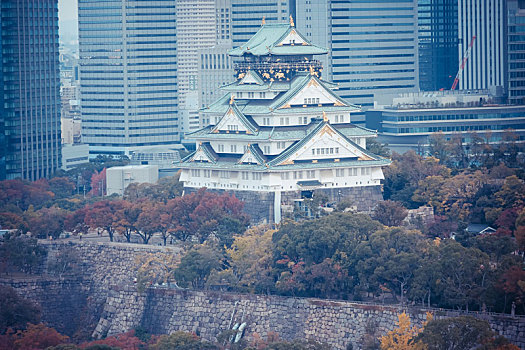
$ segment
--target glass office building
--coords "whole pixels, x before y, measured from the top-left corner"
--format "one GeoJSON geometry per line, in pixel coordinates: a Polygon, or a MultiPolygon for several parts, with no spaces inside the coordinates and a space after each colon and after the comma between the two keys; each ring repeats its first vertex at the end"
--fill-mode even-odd
{"type": "Polygon", "coordinates": [[[61,154],[59,59],[58,44],[58,13],[57,0],[1,0],[0,11],[0,138],[0,179],[13,179],[18,177],[33,180],[48,176],[60,167],[61,154]]]}
{"type": "Polygon", "coordinates": [[[418,29],[419,51],[419,79],[420,89],[424,91],[436,91],[442,89],[450,89],[458,70],[459,65],[458,42],[458,0],[418,0],[418,29]]]}
{"type": "Polygon", "coordinates": [[[510,104],[525,104],[525,0],[510,0],[507,2],[508,10],[508,84],[508,99],[510,104]]]}
{"type": "Polygon", "coordinates": [[[179,127],[177,91],[176,0],[106,0],[102,2],[98,0],[79,0],[79,32],[82,127],[83,141],[90,145],[90,156],[101,154],[117,156],[124,154],[128,155],[134,150],[146,147],[179,143],[181,135],[179,127]]]}
{"type": "MultiPolygon", "coordinates": [[[[333,82],[339,84],[338,94],[353,104],[362,105],[363,112],[374,106],[374,95],[416,91],[419,85],[418,76],[417,0],[398,0],[394,1],[376,0],[358,1],[332,0],[331,10],[332,30],[332,70],[333,82]]],[[[352,117],[354,123],[364,122],[364,113],[352,117]]]]}

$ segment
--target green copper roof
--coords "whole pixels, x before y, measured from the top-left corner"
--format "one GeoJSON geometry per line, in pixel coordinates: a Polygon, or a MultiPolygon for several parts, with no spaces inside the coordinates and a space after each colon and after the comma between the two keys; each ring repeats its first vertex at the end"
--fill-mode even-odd
{"type": "Polygon", "coordinates": [[[264,24],[259,30],[248,42],[234,49],[230,50],[229,55],[234,56],[242,56],[245,54],[251,54],[255,56],[276,55],[309,55],[324,54],[329,53],[327,49],[312,44],[297,31],[295,27],[287,23],[285,24],[264,24]],[[291,33],[299,36],[305,44],[289,45],[281,45],[281,42],[291,33]]]}
{"type": "MultiPolygon", "coordinates": [[[[187,135],[192,139],[205,141],[214,140],[234,140],[254,142],[267,141],[271,140],[278,141],[286,140],[290,141],[299,140],[306,136],[314,128],[322,121],[317,119],[306,125],[274,127],[261,126],[256,134],[218,133],[212,133],[213,126],[208,126],[187,135]]],[[[347,123],[343,124],[330,124],[338,131],[346,137],[372,137],[376,135],[374,131],[351,124],[347,123]]]]}
{"type": "Polygon", "coordinates": [[[298,151],[322,129],[323,127],[328,126],[338,134],[344,139],[373,160],[379,160],[383,158],[373,154],[369,152],[351,140],[345,135],[343,133],[339,132],[337,128],[332,126],[328,121],[322,121],[303,138],[289,147],[276,157],[269,162],[269,165],[273,166],[277,166],[283,162],[287,159],[293,154],[298,151]]]}
{"type": "MultiPolygon", "coordinates": [[[[359,106],[351,104],[338,96],[332,91],[334,84],[325,82],[317,77],[306,72],[299,73],[289,84],[289,88],[284,90],[273,99],[248,99],[242,98],[236,100],[237,105],[244,115],[280,114],[303,113],[317,113],[334,111],[343,112],[347,111],[349,112],[358,110],[359,106]],[[283,106],[306,86],[311,80],[315,80],[315,83],[319,84],[342,105],[337,106],[333,105],[322,105],[324,106],[310,105],[303,107],[302,105],[292,106],[288,108],[278,108],[283,106]]],[[[230,94],[228,93],[207,107],[202,109],[203,113],[225,114],[228,108],[230,98],[230,94]]],[[[236,83],[230,84],[225,90],[230,91],[247,91],[243,89],[251,89],[256,86],[242,87],[243,90],[239,90],[234,87],[236,83]]],[[[284,86],[279,81],[278,86],[284,86]]]]}
{"type": "MultiPolygon", "coordinates": [[[[230,100],[230,104],[228,109],[223,117],[224,119],[231,109],[232,112],[235,116],[245,127],[250,133],[254,134],[258,132],[258,127],[256,123],[252,120],[247,118],[238,108],[235,102],[236,101],[230,100]]],[[[221,131],[217,129],[222,120],[222,118],[217,125],[210,131],[213,133],[220,133],[221,131]]]]}
{"type": "Polygon", "coordinates": [[[239,81],[239,85],[251,85],[255,84],[258,85],[262,85],[265,83],[263,79],[254,71],[252,70],[248,70],[243,78],[239,81]]]}
{"type": "Polygon", "coordinates": [[[316,163],[308,162],[297,162],[293,164],[289,164],[277,166],[272,166],[268,164],[261,165],[257,164],[238,164],[239,157],[233,157],[231,158],[221,158],[217,163],[201,162],[195,162],[191,163],[185,162],[176,164],[176,168],[184,168],[189,169],[193,168],[204,169],[220,169],[238,171],[269,171],[315,169],[331,169],[345,167],[357,167],[380,166],[384,166],[388,165],[392,162],[387,158],[373,160],[341,159],[338,163],[332,160],[320,161],[316,163]]]}

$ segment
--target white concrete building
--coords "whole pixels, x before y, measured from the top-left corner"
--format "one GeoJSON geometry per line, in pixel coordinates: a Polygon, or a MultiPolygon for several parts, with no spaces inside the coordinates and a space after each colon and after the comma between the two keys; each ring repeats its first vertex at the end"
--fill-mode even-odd
{"type": "Polygon", "coordinates": [[[76,144],[72,143],[69,144],[65,143],[62,146],[62,164],[61,169],[66,171],[71,169],[79,165],[84,164],[89,162],[89,147],[87,144],[77,143],[76,144]]]}
{"type": "Polygon", "coordinates": [[[159,177],[158,172],[158,165],[129,165],[127,166],[107,168],[106,173],[106,191],[107,195],[116,194],[122,196],[126,188],[132,183],[156,183],[159,177]]]}
{"type": "Polygon", "coordinates": [[[176,0],[159,1],[117,0],[79,0],[79,34],[82,123],[83,140],[90,145],[90,154],[94,157],[99,154],[114,155],[128,155],[136,148],[179,143],[181,138],[179,118],[177,114],[177,49],[176,0]]]}

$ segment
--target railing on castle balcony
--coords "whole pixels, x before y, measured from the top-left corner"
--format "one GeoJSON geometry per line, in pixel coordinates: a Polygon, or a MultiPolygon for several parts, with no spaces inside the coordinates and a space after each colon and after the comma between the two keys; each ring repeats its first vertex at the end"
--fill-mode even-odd
{"type": "Polygon", "coordinates": [[[246,62],[246,61],[234,63],[234,69],[238,72],[244,72],[251,69],[252,70],[285,70],[308,71],[312,68],[317,71],[322,70],[322,66],[321,62],[317,60],[300,61],[296,61],[278,60],[280,61],[258,62],[246,62]]]}

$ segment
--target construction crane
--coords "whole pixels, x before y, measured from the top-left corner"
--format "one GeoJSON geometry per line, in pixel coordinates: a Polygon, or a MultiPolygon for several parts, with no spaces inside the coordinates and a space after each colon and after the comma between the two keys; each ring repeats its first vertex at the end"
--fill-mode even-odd
{"type": "Polygon", "coordinates": [[[455,90],[456,87],[459,82],[460,76],[462,72],[463,71],[467,61],[470,56],[476,37],[477,36],[473,36],[468,47],[466,51],[464,52],[462,61],[459,68],[456,76],[452,85],[451,90],[455,90]]]}

